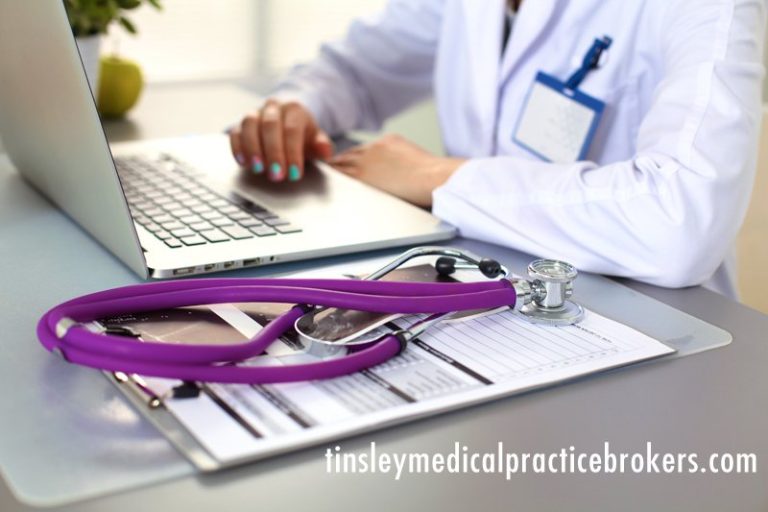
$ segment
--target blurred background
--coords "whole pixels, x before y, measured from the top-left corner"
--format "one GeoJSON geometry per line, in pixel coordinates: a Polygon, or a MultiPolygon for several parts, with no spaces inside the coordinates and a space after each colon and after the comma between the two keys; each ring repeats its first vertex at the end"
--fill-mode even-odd
{"type": "Polygon", "coordinates": [[[321,2],[297,0],[162,0],[162,12],[146,7],[129,13],[130,18],[141,31],[136,38],[116,29],[111,31],[105,50],[109,52],[112,44],[116,44],[121,54],[141,60],[147,80],[153,82],[167,82],[197,80],[239,79],[265,72],[278,72],[286,70],[295,62],[312,58],[320,42],[343,34],[349,21],[355,17],[375,12],[385,4],[387,0],[329,0],[321,2]]]}
{"type": "MultiPolygon", "coordinates": [[[[343,36],[352,18],[373,14],[386,4],[386,0],[217,0],[162,0],[162,11],[144,7],[130,12],[129,17],[140,33],[134,36],[115,26],[103,40],[101,51],[107,54],[113,53],[140,62],[147,88],[172,90],[174,83],[234,83],[255,91],[264,91],[265,84],[270,83],[295,64],[313,58],[321,42],[343,36]]],[[[761,152],[757,180],[748,216],[737,241],[740,270],[741,301],[768,314],[768,168],[768,129],[764,129],[761,139],[761,152]]],[[[399,133],[438,154],[442,148],[436,113],[431,102],[425,102],[396,117],[382,131],[399,133]]],[[[371,139],[378,134],[356,133],[358,138],[371,139]]],[[[768,81],[764,85],[764,99],[768,99],[768,81]]],[[[764,106],[764,118],[768,111],[764,106]]]]}

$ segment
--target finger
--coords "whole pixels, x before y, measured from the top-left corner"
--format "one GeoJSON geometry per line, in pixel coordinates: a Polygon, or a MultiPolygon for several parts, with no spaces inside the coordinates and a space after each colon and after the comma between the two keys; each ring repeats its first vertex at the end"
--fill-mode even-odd
{"type": "Polygon", "coordinates": [[[362,145],[359,145],[348,149],[343,152],[333,156],[329,159],[329,163],[344,162],[351,160],[356,160],[360,158],[366,150],[366,146],[362,145]]]}
{"type": "Polygon", "coordinates": [[[310,142],[312,143],[311,154],[315,157],[322,160],[328,160],[333,156],[335,151],[333,143],[327,133],[318,129],[315,134],[314,139],[310,142]]]}
{"type": "Polygon", "coordinates": [[[307,133],[311,128],[307,114],[303,108],[296,104],[289,104],[284,106],[283,111],[283,140],[285,151],[286,162],[288,166],[287,171],[287,176],[290,181],[296,181],[300,180],[304,173],[305,153],[305,137],[307,133]]]}
{"type": "Polygon", "coordinates": [[[368,144],[360,144],[351,147],[347,149],[338,155],[336,156],[345,155],[351,155],[360,154],[371,148],[368,144]]]}
{"type": "Polygon", "coordinates": [[[245,161],[245,167],[251,169],[255,174],[260,174],[264,172],[263,153],[259,134],[260,128],[260,118],[258,112],[245,117],[241,125],[240,132],[241,132],[240,139],[245,161]]]}
{"type": "Polygon", "coordinates": [[[263,156],[269,172],[269,178],[273,181],[284,181],[286,173],[286,166],[282,123],[280,106],[275,101],[268,101],[264,108],[262,109],[260,117],[260,132],[261,144],[263,151],[263,156]]]}
{"type": "Polygon", "coordinates": [[[349,175],[356,176],[360,175],[361,168],[360,164],[360,159],[355,155],[345,153],[332,158],[329,162],[334,168],[349,175]]]}
{"type": "Polygon", "coordinates": [[[241,133],[239,128],[236,127],[229,130],[228,134],[230,142],[231,150],[234,158],[241,167],[244,167],[246,163],[246,159],[243,152],[241,141],[241,133]]]}
{"type": "Polygon", "coordinates": [[[328,160],[329,163],[333,165],[350,165],[355,159],[355,155],[344,153],[335,156],[328,160]]]}

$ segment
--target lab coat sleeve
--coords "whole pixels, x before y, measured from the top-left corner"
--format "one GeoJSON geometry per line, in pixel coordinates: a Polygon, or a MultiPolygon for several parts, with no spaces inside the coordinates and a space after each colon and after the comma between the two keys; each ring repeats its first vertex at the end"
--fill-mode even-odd
{"type": "Polygon", "coordinates": [[[670,2],[659,48],[663,54],[664,76],[654,94],[654,100],[639,129],[635,155],[629,160],[598,167],[595,163],[555,164],[504,156],[468,160],[433,196],[435,214],[457,226],[463,235],[511,247],[533,254],[566,260],[586,271],[628,277],[666,287],[680,287],[704,283],[714,272],[730,250],[748,204],[754,176],[761,111],[762,50],[766,9],[762,0],[709,0],[692,2],[670,2]]]}
{"type": "Polygon", "coordinates": [[[356,129],[377,130],[386,119],[431,94],[434,63],[441,24],[442,0],[390,0],[381,14],[353,21],[344,39],[322,46],[318,59],[308,64],[295,67],[278,85],[274,95],[282,99],[294,100],[306,105],[316,118],[320,127],[335,136],[356,129]]]}

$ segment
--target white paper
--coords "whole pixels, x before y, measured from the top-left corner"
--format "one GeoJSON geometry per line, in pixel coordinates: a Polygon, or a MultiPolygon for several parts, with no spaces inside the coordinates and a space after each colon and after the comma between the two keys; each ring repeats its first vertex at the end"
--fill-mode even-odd
{"type": "MultiPolygon", "coordinates": [[[[253,386],[243,385],[208,384],[198,399],[166,399],[166,407],[212,456],[224,465],[335,439],[348,435],[500,397],[674,352],[671,348],[633,329],[589,311],[579,325],[564,327],[533,325],[511,310],[479,318],[445,323],[426,332],[402,354],[383,364],[356,374],[324,381],[253,386]]],[[[258,324],[233,305],[213,307],[215,313],[249,337],[259,329],[258,324]]],[[[174,383],[164,379],[145,378],[147,385],[162,394],[174,383]]],[[[292,351],[279,341],[267,352],[272,356],[292,351]]],[[[298,353],[291,362],[311,360],[312,356],[298,353]]],[[[339,268],[312,275],[339,276],[339,268]]],[[[403,327],[412,322],[412,318],[396,321],[403,327]]],[[[280,364],[280,357],[269,357],[271,364],[280,364]]],[[[368,262],[367,269],[376,268],[376,264],[368,262]]]]}

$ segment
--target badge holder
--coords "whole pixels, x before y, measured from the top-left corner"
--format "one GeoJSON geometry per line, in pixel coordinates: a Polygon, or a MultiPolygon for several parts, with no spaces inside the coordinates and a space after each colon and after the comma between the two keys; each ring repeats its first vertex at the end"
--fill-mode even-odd
{"type": "Polygon", "coordinates": [[[514,132],[513,140],[518,144],[544,160],[557,163],[570,163],[585,159],[605,107],[604,102],[578,90],[579,86],[590,71],[597,69],[602,53],[610,47],[612,40],[608,35],[600,39],[596,39],[584,58],[581,67],[565,82],[543,72],[538,73],[526,99],[524,107],[514,132]]]}

